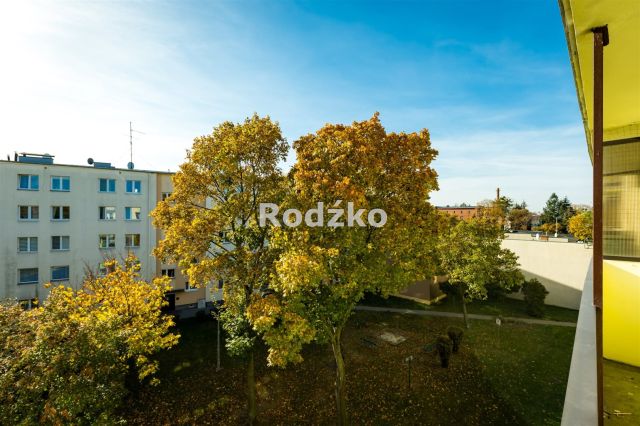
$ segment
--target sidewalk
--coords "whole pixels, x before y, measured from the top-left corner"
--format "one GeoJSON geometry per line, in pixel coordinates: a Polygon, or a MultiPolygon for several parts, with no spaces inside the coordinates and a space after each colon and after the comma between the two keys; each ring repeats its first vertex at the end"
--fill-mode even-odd
{"type": "MultiPolygon", "coordinates": [[[[430,316],[456,318],[464,318],[462,313],[421,310],[417,310],[394,308],[381,307],[363,306],[357,305],[354,310],[362,311],[385,312],[430,316]]],[[[549,325],[569,327],[576,327],[576,323],[528,318],[510,317],[502,317],[503,322],[515,322],[540,325],[549,325]]],[[[489,320],[494,321],[496,316],[476,314],[467,314],[468,319],[489,320]]]]}

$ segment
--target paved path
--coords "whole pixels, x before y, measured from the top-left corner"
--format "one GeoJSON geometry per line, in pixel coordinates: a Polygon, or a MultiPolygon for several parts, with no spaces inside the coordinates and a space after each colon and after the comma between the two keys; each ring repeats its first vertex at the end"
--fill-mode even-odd
{"type": "MultiPolygon", "coordinates": [[[[430,316],[457,318],[462,318],[463,314],[460,313],[424,310],[414,310],[398,308],[363,306],[360,305],[355,307],[355,310],[363,311],[386,312],[430,316]]],[[[568,322],[514,317],[502,317],[502,320],[506,322],[516,322],[541,325],[549,325],[569,327],[576,327],[576,323],[572,322],[568,322]]],[[[468,314],[468,319],[490,320],[495,321],[496,316],[476,314],[468,314]]]]}

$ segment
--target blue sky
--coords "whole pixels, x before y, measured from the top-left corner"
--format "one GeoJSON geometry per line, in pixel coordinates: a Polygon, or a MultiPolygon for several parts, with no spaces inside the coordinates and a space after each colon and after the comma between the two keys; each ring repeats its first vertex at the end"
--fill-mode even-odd
{"type": "Polygon", "coordinates": [[[556,1],[350,1],[299,2],[275,1],[166,2],[17,2],[0,5],[0,47],[6,54],[0,72],[0,154],[4,156],[14,151],[51,152],[59,163],[83,164],[90,157],[124,167],[129,158],[128,121],[145,134],[135,134],[134,161],[139,168],[176,170],[195,136],[207,133],[223,120],[239,121],[255,112],[278,120],[289,142],[328,123],[367,119],[377,110],[388,131],[430,130],[433,146],[441,152],[434,165],[439,174],[440,190],[431,197],[435,204],[474,203],[494,196],[496,187],[517,201],[526,200],[533,210],[540,210],[552,191],[568,196],[573,202],[591,204],[590,167],[559,11],[556,1]]]}

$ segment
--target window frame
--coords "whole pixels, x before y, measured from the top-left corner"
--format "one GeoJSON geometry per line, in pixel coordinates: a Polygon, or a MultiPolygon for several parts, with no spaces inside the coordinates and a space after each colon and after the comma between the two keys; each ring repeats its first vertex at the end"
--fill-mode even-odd
{"type": "Polygon", "coordinates": [[[117,207],[113,206],[99,206],[99,220],[106,221],[116,221],[117,219],[117,207]],[[112,209],[113,217],[114,218],[108,218],[108,216],[106,213],[107,209],[112,209]]]}
{"type": "Polygon", "coordinates": [[[97,178],[99,179],[99,183],[98,192],[103,193],[116,193],[116,179],[114,178],[97,178]],[[102,190],[102,182],[105,181],[106,183],[105,190],[102,190]],[[110,184],[113,183],[113,185],[110,184]]]}
{"type": "Polygon", "coordinates": [[[31,268],[18,268],[18,285],[22,285],[37,284],[39,283],[39,268],[35,267],[31,268]],[[36,271],[36,275],[35,280],[29,281],[21,281],[22,277],[21,276],[21,271],[25,271],[28,270],[34,270],[36,271]]]}
{"type": "Polygon", "coordinates": [[[38,237],[36,236],[28,236],[24,237],[17,237],[18,239],[18,253],[37,253],[38,251],[38,237]],[[21,247],[20,240],[22,239],[26,239],[27,241],[27,250],[21,250],[20,247],[21,247]],[[35,250],[32,250],[34,244],[31,242],[35,240],[35,250]]]}
{"type": "Polygon", "coordinates": [[[56,265],[50,267],[50,282],[57,282],[70,281],[70,266],[68,265],[56,265]],[[58,270],[62,269],[66,269],[66,277],[62,278],[54,278],[54,269],[58,269],[58,270]]]}
{"type": "Polygon", "coordinates": [[[18,220],[21,221],[39,221],[39,205],[18,205],[18,220]],[[21,208],[24,208],[22,207],[26,207],[28,213],[26,218],[22,218],[21,215],[21,208]],[[37,212],[37,217],[33,218],[33,213],[34,207],[36,208],[37,212]]]}
{"type": "Polygon", "coordinates": [[[171,280],[175,279],[175,268],[165,268],[161,270],[161,276],[168,276],[171,280]]]}
{"type": "Polygon", "coordinates": [[[70,176],[61,176],[55,175],[57,176],[51,176],[50,179],[50,191],[55,192],[70,192],[70,176]],[[59,179],[59,183],[60,187],[56,189],[55,187],[54,189],[54,181],[59,179]],[[66,190],[64,187],[64,183],[66,180],[67,186],[66,190]]]}
{"type": "Polygon", "coordinates": [[[51,208],[51,220],[54,221],[69,221],[70,219],[70,206],[56,206],[52,205],[51,208]],[[60,209],[61,216],[60,218],[56,218],[54,212],[56,208],[60,209]],[[64,216],[65,208],[67,213],[67,217],[64,217],[65,215],[64,216]]]}
{"type": "Polygon", "coordinates": [[[125,206],[125,212],[124,217],[125,221],[141,221],[142,213],[142,208],[140,207],[129,206],[125,206]],[[138,213],[138,217],[136,218],[132,218],[132,215],[133,209],[137,209],[138,213]],[[129,212],[129,214],[126,213],[129,212]]]}
{"type": "Polygon", "coordinates": [[[133,194],[138,195],[142,194],[142,182],[141,180],[133,179],[126,179],[125,182],[125,193],[128,194],[133,194]]]}
{"type": "Polygon", "coordinates": [[[125,236],[125,248],[140,248],[141,246],[141,234],[139,233],[126,233],[125,236]],[[135,243],[135,238],[137,235],[137,245],[130,245],[128,244],[130,237],[132,243],[135,243]]]}
{"type": "Polygon", "coordinates": [[[99,249],[104,250],[114,249],[116,246],[116,234],[99,234],[99,249]],[[106,245],[104,248],[102,245],[102,237],[105,237],[106,245]],[[108,244],[112,242],[112,245],[108,244]]]}
{"type": "Polygon", "coordinates": [[[19,173],[17,176],[18,179],[17,190],[34,191],[39,191],[39,174],[33,174],[19,173]],[[22,177],[27,177],[27,187],[22,187],[22,177]],[[33,187],[35,180],[35,188],[33,187]]]}
{"type": "Polygon", "coordinates": [[[64,235],[52,235],[51,238],[51,251],[56,251],[54,252],[63,251],[69,251],[70,249],[70,236],[64,235]],[[54,245],[54,238],[58,238],[58,244],[59,248],[55,248],[54,245]],[[66,237],[67,244],[67,248],[63,248],[63,242],[66,237]]]}

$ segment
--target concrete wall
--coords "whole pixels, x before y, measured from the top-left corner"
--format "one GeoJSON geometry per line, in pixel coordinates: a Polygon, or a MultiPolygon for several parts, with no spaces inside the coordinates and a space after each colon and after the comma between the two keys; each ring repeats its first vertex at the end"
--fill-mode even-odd
{"type": "MultiPolygon", "coordinates": [[[[574,309],[579,309],[582,291],[592,257],[592,250],[582,244],[572,243],[537,241],[531,240],[510,238],[504,240],[502,246],[513,251],[518,256],[522,271],[527,279],[536,278],[550,291],[544,303],[574,309]]],[[[514,294],[514,298],[522,298],[522,294],[514,294]]]]}

